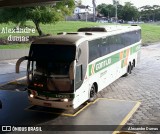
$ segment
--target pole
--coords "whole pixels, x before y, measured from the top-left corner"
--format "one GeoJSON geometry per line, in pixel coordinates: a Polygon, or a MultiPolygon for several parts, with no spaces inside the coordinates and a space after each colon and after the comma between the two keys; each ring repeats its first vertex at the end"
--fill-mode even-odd
{"type": "Polygon", "coordinates": [[[115,14],[116,24],[118,19],[117,12],[117,6],[119,2],[117,1],[119,0],[113,0],[113,4],[115,7],[115,14]]]}
{"type": "Polygon", "coordinates": [[[88,13],[86,11],[85,15],[86,13],[86,23],[88,20],[88,13]]]}
{"type": "Polygon", "coordinates": [[[88,7],[85,6],[85,10],[86,22],[88,21],[88,7]]]}
{"type": "Polygon", "coordinates": [[[96,9],[96,4],[95,0],[92,0],[93,8],[93,20],[95,23],[95,19],[96,9]]]}
{"type": "Polygon", "coordinates": [[[116,14],[115,12],[116,24],[117,22],[117,2],[116,4],[116,14]]]}

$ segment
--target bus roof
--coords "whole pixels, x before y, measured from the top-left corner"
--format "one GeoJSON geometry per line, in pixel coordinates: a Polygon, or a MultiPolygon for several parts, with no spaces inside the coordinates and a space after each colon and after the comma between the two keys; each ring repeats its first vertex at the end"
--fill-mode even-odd
{"type": "Polygon", "coordinates": [[[84,37],[82,36],[81,36],[77,34],[78,35],[56,35],[43,37],[36,40],[31,44],[42,44],[43,45],[48,44],[56,44],[69,45],[73,45],[79,40],[84,37]]]}
{"type": "Polygon", "coordinates": [[[78,29],[78,32],[66,33],[67,32],[60,33],[57,35],[43,37],[34,41],[32,44],[43,44],[41,45],[50,44],[69,45],[77,45],[82,42],[85,41],[93,40],[98,38],[102,38],[104,37],[118,34],[141,29],[139,26],[126,26],[112,25],[108,25],[106,26],[102,26],[90,27],[82,28],[78,29]]]}

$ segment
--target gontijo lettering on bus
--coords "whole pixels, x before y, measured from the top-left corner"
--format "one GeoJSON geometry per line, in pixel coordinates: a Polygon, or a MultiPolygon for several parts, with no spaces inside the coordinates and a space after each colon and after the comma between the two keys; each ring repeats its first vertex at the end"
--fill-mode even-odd
{"type": "Polygon", "coordinates": [[[89,76],[93,75],[93,74],[98,72],[111,65],[119,61],[119,53],[117,54],[115,54],[109,57],[99,61],[94,64],[89,65],[89,76]]]}
{"type": "Polygon", "coordinates": [[[119,53],[113,55],[109,57],[99,61],[93,64],[90,64],[89,67],[89,76],[90,76],[100,71],[113,64],[121,60],[122,62],[121,61],[121,66],[122,68],[127,65],[128,58],[129,54],[131,55],[140,50],[140,46],[139,44],[135,46],[128,49],[126,49],[122,51],[119,53]]]}

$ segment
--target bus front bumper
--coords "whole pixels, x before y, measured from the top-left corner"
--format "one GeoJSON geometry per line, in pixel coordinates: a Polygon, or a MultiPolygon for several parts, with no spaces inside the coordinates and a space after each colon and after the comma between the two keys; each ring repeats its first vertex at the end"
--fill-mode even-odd
{"type": "Polygon", "coordinates": [[[31,102],[32,105],[35,105],[45,107],[56,108],[60,109],[64,109],[69,110],[74,109],[73,101],[64,102],[60,101],[52,101],[48,100],[50,101],[46,100],[43,100],[41,99],[28,97],[30,102],[31,102]]]}

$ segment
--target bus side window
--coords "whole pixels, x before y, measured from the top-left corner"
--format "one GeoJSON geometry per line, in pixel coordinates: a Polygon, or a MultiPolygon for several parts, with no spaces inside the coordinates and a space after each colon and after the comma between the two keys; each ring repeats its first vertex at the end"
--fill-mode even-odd
{"type": "Polygon", "coordinates": [[[109,42],[108,40],[109,43],[110,51],[113,52],[117,50],[116,41],[114,36],[110,36],[112,37],[109,37],[109,42]]]}
{"type": "Polygon", "coordinates": [[[137,36],[139,42],[141,39],[141,30],[138,30],[138,38],[137,36]]]}
{"type": "Polygon", "coordinates": [[[89,44],[89,62],[90,62],[101,56],[101,50],[100,52],[101,44],[101,39],[97,39],[97,40],[90,41],[89,44]]]}
{"type": "Polygon", "coordinates": [[[102,38],[101,49],[100,47],[101,55],[102,56],[104,56],[110,53],[109,45],[108,42],[108,38],[104,38],[103,40],[102,38]]]}
{"type": "Polygon", "coordinates": [[[124,46],[126,47],[130,44],[129,39],[130,41],[129,37],[129,33],[125,33],[121,35],[121,37],[123,41],[124,46]]]}

